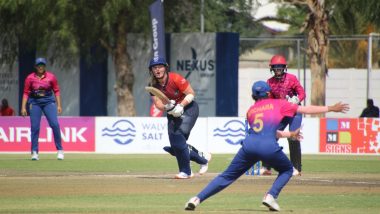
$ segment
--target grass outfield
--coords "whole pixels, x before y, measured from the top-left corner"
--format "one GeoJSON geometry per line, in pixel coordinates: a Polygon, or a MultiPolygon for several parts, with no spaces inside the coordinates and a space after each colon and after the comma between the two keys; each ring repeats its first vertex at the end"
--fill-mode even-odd
{"type": "MultiPolygon", "coordinates": [[[[177,171],[177,165],[175,159],[168,155],[111,155],[89,154],[73,154],[67,153],[64,161],[58,161],[55,154],[40,154],[40,161],[31,161],[28,154],[0,154],[0,213],[190,213],[183,210],[185,202],[200,191],[203,187],[229,164],[234,155],[214,155],[208,173],[202,176],[198,175],[189,180],[176,180],[172,178],[177,171]]],[[[282,213],[380,213],[380,156],[361,156],[303,155],[303,176],[292,178],[288,185],[284,188],[278,200],[282,213]]],[[[269,212],[267,208],[261,205],[261,199],[274,180],[276,176],[248,176],[244,175],[226,189],[203,202],[193,213],[265,213],[269,212]]],[[[193,164],[193,171],[198,171],[198,165],[193,164]]]]}

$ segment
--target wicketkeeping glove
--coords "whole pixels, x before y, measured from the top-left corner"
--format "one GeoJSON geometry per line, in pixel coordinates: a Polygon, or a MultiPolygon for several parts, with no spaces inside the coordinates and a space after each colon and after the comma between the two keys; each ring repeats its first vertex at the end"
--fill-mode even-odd
{"type": "Polygon", "coordinates": [[[170,111],[174,109],[175,107],[175,101],[174,100],[170,100],[170,102],[169,103],[164,105],[164,109],[167,111],[170,111]]]}
{"type": "Polygon", "coordinates": [[[300,100],[299,100],[298,96],[293,96],[291,97],[287,95],[286,96],[287,101],[295,104],[299,104],[300,100]]]}
{"type": "Polygon", "coordinates": [[[181,104],[177,104],[174,108],[175,109],[173,109],[167,113],[173,115],[174,117],[178,117],[182,116],[183,112],[184,112],[184,108],[181,104]]]}

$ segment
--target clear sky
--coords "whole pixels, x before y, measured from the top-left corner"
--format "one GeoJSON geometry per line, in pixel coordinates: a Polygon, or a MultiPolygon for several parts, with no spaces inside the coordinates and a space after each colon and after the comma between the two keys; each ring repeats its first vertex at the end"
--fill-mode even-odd
{"type": "MultiPolygon", "coordinates": [[[[259,1],[262,6],[258,8],[257,12],[253,16],[257,19],[268,16],[274,16],[274,18],[277,14],[277,4],[275,3],[269,3],[268,0],[259,0],[259,1]]],[[[285,31],[288,29],[289,25],[287,24],[283,24],[278,22],[272,21],[263,22],[264,25],[270,28],[281,31],[285,31]]]]}

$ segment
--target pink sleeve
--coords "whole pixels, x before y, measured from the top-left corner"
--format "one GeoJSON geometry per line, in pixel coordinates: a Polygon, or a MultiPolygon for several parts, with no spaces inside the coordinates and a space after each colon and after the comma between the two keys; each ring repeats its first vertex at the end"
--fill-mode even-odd
{"type": "Polygon", "coordinates": [[[55,96],[60,96],[60,91],[57,79],[56,79],[55,75],[52,74],[52,88],[54,92],[55,96]]]}
{"type": "Polygon", "coordinates": [[[281,100],[281,102],[283,105],[281,109],[281,113],[283,116],[287,116],[291,117],[294,116],[297,111],[298,107],[298,105],[296,104],[291,103],[285,100],[281,100]]]}
{"type": "Polygon", "coordinates": [[[30,79],[28,75],[26,79],[25,78],[24,86],[23,95],[23,99],[28,99],[30,92],[31,92],[30,87],[31,80],[30,79]]]}
{"type": "Polygon", "coordinates": [[[293,76],[294,80],[293,79],[294,85],[294,89],[296,92],[298,96],[300,102],[304,100],[306,96],[304,88],[302,87],[299,81],[296,76],[293,76]]]}

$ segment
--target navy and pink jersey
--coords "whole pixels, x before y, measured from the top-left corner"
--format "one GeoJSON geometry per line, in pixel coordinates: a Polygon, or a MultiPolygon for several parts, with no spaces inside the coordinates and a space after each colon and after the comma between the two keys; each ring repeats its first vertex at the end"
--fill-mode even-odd
{"type": "Polygon", "coordinates": [[[154,87],[159,89],[161,91],[171,100],[175,100],[176,103],[180,103],[184,98],[186,95],[183,93],[189,85],[189,83],[184,77],[177,73],[169,72],[168,75],[167,81],[163,87],[159,84],[154,85],[154,87]]]}
{"type": "Polygon", "coordinates": [[[292,116],[297,112],[298,105],[289,102],[283,99],[262,99],[255,102],[255,104],[251,106],[247,112],[247,118],[250,128],[250,133],[256,134],[265,137],[271,137],[276,138],[276,133],[283,118],[288,116],[292,116]]]}
{"type": "Polygon", "coordinates": [[[28,98],[31,94],[32,93],[36,91],[41,91],[49,93],[51,93],[52,90],[56,96],[60,96],[60,91],[58,83],[56,78],[54,74],[48,71],[45,71],[45,73],[42,78],[38,77],[35,72],[29,74],[25,80],[25,82],[23,94],[23,98],[28,99],[28,98]]]}
{"type": "Polygon", "coordinates": [[[275,78],[274,76],[270,78],[267,82],[271,89],[271,98],[278,99],[286,99],[286,95],[290,96],[290,97],[294,96],[298,96],[300,102],[304,100],[306,95],[304,89],[300,84],[296,76],[292,74],[286,73],[280,78],[275,78]]]}

